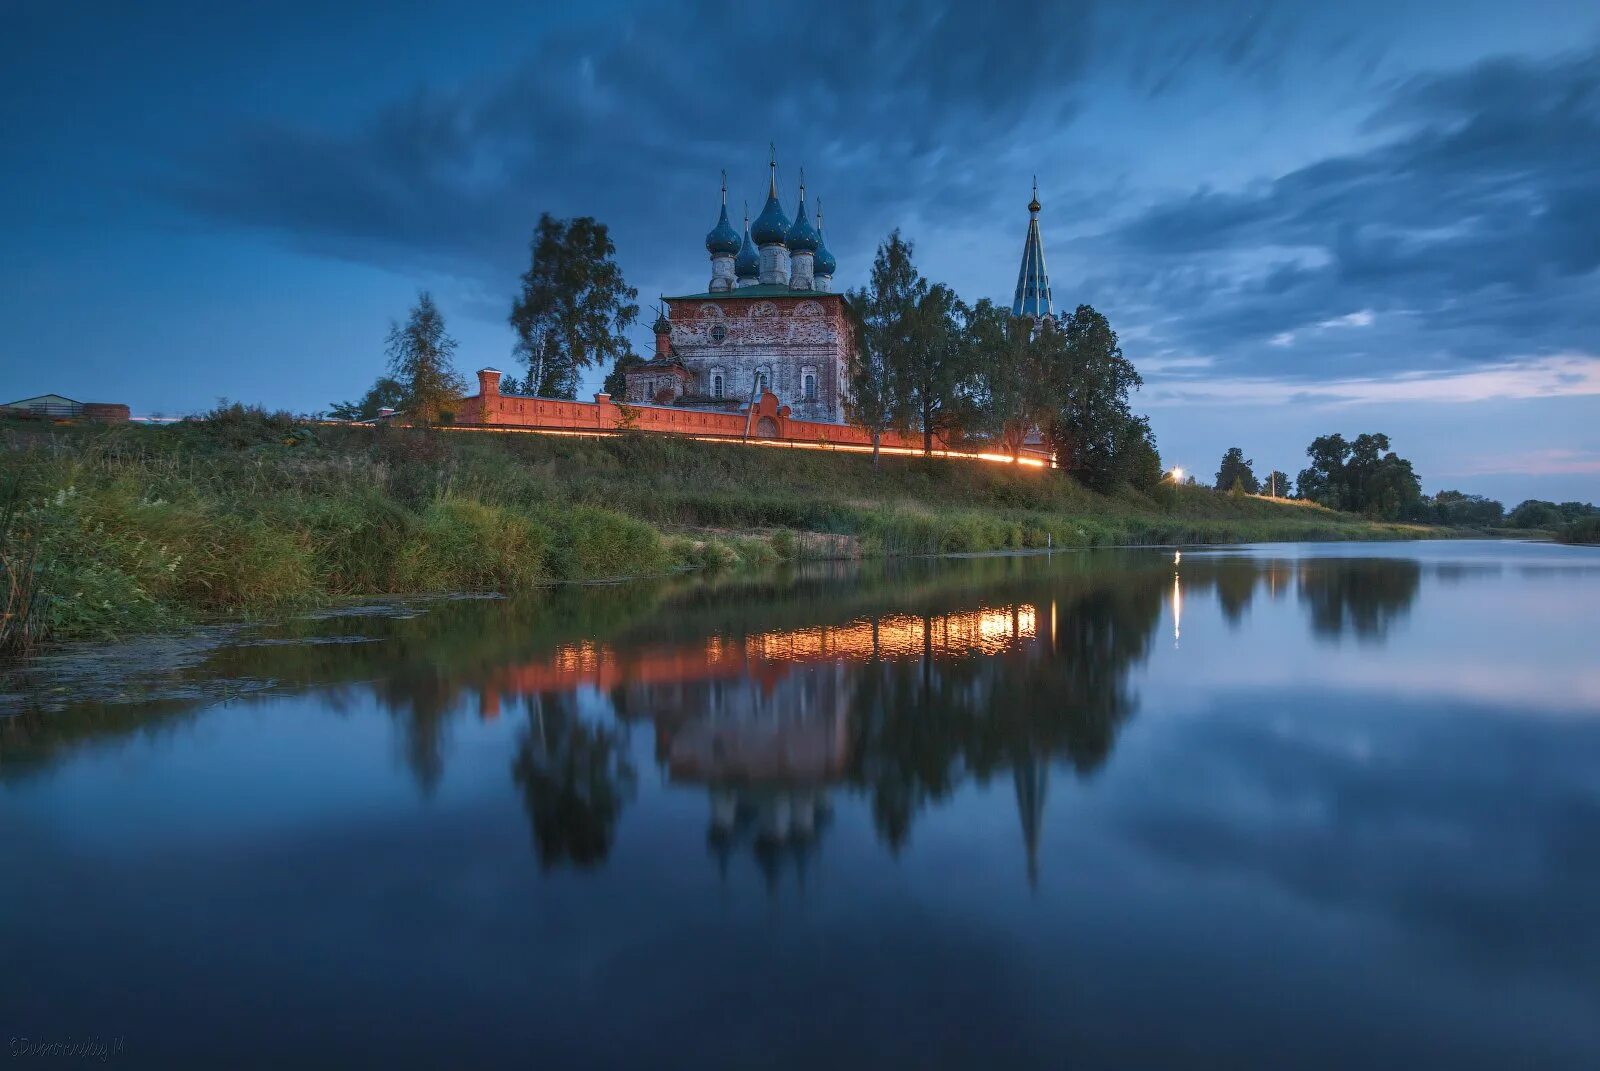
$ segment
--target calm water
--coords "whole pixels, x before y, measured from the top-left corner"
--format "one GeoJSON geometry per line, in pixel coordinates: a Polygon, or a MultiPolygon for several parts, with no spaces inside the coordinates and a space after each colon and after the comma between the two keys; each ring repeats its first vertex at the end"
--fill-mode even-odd
{"type": "MultiPolygon", "coordinates": [[[[313,618],[251,631],[216,649],[143,650],[106,670],[120,696],[0,720],[0,1040],[122,1039],[122,1064],[284,1067],[299,1064],[753,1067],[1600,1067],[1600,550],[1472,543],[1276,546],[1207,552],[1113,552],[828,569],[765,580],[566,590],[536,601],[444,601],[313,618]]],[[[47,673],[10,687],[53,688],[47,673]]]]}

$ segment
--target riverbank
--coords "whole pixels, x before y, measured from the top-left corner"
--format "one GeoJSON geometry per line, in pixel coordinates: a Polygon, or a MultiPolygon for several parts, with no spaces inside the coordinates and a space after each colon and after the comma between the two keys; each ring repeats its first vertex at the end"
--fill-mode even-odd
{"type": "Polygon", "coordinates": [[[988,463],[886,458],[876,473],[867,457],[634,434],[602,438],[310,426],[236,409],[208,422],[155,427],[37,429],[7,426],[0,481],[15,499],[1,523],[8,604],[0,649],[53,639],[111,637],[353,596],[518,590],[555,581],[614,579],[686,569],[760,566],[780,560],[969,552],[1022,548],[1427,537],[1452,533],[1424,526],[1375,523],[1310,505],[1164,485],[1156,494],[1097,495],[1057,473],[988,463]]]}

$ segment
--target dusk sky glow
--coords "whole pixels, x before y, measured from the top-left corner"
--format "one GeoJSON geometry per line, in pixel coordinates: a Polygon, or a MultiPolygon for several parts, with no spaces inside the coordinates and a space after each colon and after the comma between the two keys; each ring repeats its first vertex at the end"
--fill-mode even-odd
{"type": "MultiPolygon", "coordinates": [[[[1146,382],[1134,405],[1149,414],[1164,460],[1208,480],[1225,448],[1239,444],[1258,469],[1299,470],[1315,434],[1386,431],[1430,492],[1452,487],[1502,498],[1600,499],[1600,7],[1591,0],[1298,3],[812,3],[800,6],[345,3],[12,3],[0,10],[0,119],[8,147],[0,174],[1,401],[47,392],[131,404],[137,414],[196,412],[222,396],[308,412],[360,394],[382,368],[384,334],[424,287],[432,291],[460,345],[460,369],[513,368],[506,316],[538,214],[592,215],[611,226],[623,269],[645,306],[658,294],[703,291],[710,268],[701,242],[717,216],[719,170],[728,169],[732,211],[765,195],[767,143],[776,142],[784,203],[792,212],[798,167],[823,203],[841,289],[862,283],[875,245],[896,226],[915,241],[919,267],[964,296],[1011,302],[1034,173],[1056,308],[1089,302],[1108,316],[1146,382]]],[[[650,350],[645,314],[633,345],[650,350]]]]}

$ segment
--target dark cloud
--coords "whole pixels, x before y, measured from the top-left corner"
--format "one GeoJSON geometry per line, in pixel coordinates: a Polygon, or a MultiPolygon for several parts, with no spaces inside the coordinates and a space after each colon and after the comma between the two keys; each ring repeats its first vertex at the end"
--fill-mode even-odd
{"type": "MultiPolygon", "coordinates": [[[[1172,97],[1216,78],[1242,80],[1260,97],[1273,94],[1321,58],[1349,54],[1358,73],[1373,70],[1375,46],[1349,29],[1309,28],[1290,6],[1243,0],[1185,19],[1182,5],[898,3],[822,5],[793,20],[701,2],[550,28],[522,61],[463,84],[425,84],[351,123],[309,117],[242,120],[214,131],[161,179],[164,191],[205,216],[275,232],[298,248],[393,269],[458,275],[494,298],[479,312],[497,317],[538,212],[597,215],[612,226],[630,279],[644,289],[681,286],[715,210],[716,167],[729,166],[733,209],[764,194],[766,142],[775,140],[788,198],[800,164],[830,208],[830,238],[850,278],[882,233],[908,221],[1012,219],[1016,192],[997,181],[997,169],[1061,152],[1077,121],[1108,86],[1135,99],[1172,97]]],[[[1094,197],[1063,190],[1057,203],[1078,202],[1078,218],[1122,219],[1104,232],[1052,245],[1057,296],[1104,307],[1120,325],[1141,327],[1139,350],[1207,356],[1234,375],[1363,374],[1386,368],[1426,369],[1593,345],[1600,322],[1595,270],[1600,267],[1600,48],[1553,58],[1508,58],[1388,83],[1359,136],[1369,143],[1237,190],[1200,190],[1141,206],[1130,190],[1102,214],[1094,197]],[[1374,316],[1362,327],[1318,327],[1366,309],[1374,316]]]]}
{"type": "Polygon", "coordinates": [[[1256,1],[1227,5],[1202,23],[1171,18],[1183,5],[1152,5],[1135,14],[1119,5],[895,1],[891,3],[814,5],[793,19],[703,1],[550,30],[524,62],[469,86],[421,88],[349,128],[332,128],[310,117],[293,121],[242,121],[196,150],[162,184],[171,195],[211,217],[279,232],[301,248],[390,267],[419,262],[503,286],[520,264],[527,234],[538,211],[596,214],[610,223],[633,265],[669,262],[676,278],[715,214],[715,167],[729,165],[732,205],[764,195],[766,143],[777,142],[781,177],[791,199],[796,167],[807,165],[813,191],[833,200],[834,239],[864,263],[872,242],[910,214],[974,214],[995,202],[995,160],[1018,146],[1046,142],[1074,123],[1091,70],[1116,62],[1132,87],[1157,94],[1182,85],[1206,65],[1236,70],[1244,77],[1271,77],[1295,20],[1256,1]]]}
{"type": "Polygon", "coordinates": [[[1164,337],[1174,345],[1216,356],[1244,371],[1325,373],[1331,363],[1351,372],[1368,371],[1404,352],[1402,367],[1594,346],[1600,315],[1600,47],[1544,60],[1496,58],[1459,71],[1411,78],[1390,86],[1388,98],[1369,118],[1365,131],[1384,140],[1368,150],[1330,157],[1240,192],[1203,191],[1152,206],[1124,224],[1084,245],[1119,270],[1087,281],[1090,289],[1165,317],[1164,337]],[[1359,310],[1373,310],[1375,326],[1357,331],[1318,331],[1315,326],[1359,310]],[[1281,345],[1283,333],[1299,333],[1289,346],[1281,345]]]}
{"type": "Polygon", "coordinates": [[[764,193],[766,141],[777,141],[786,190],[800,164],[810,163],[815,187],[849,188],[851,203],[962,203],[987,186],[973,167],[1025,123],[1065,124],[1086,63],[1085,5],[979,5],[902,3],[849,6],[800,20],[770,19],[706,3],[621,20],[599,36],[593,24],[553,31],[519,67],[474,88],[419,90],[352,130],[329,131],[313,121],[245,123],[189,161],[170,187],[185,202],[214,216],[280,231],[322,252],[389,263],[398,255],[444,260],[460,272],[504,275],[540,209],[599,214],[640,246],[681,250],[685,234],[712,223],[717,162],[731,165],[734,201],[764,193]],[[1003,32],[1025,15],[1036,24],[1034,33],[1003,32]]]}

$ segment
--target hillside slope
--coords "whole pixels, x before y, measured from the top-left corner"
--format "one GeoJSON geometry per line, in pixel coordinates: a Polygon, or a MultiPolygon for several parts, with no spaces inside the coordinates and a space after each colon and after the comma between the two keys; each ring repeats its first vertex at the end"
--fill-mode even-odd
{"type": "Polygon", "coordinates": [[[549,581],[629,577],[677,568],[760,564],[783,558],[970,552],[1024,548],[1281,540],[1403,538],[1440,534],[1438,529],[1373,523],[1313,506],[1167,486],[1154,495],[1097,496],[1059,473],[980,462],[885,458],[876,473],[867,456],[629,434],[609,438],[315,426],[235,410],[231,418],[160,428],[5,428],[0,480],[16,501],[2,545],[12,601],[0,647],[41,638],[116,634],[186,622],[207,614],[253,612],[288,602],[366,595],[519,589],[549,581]]]}

